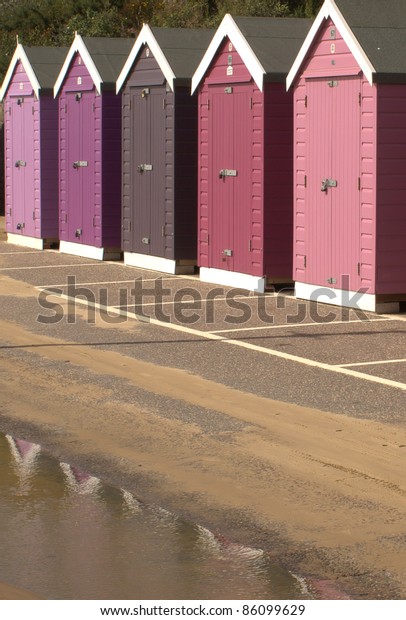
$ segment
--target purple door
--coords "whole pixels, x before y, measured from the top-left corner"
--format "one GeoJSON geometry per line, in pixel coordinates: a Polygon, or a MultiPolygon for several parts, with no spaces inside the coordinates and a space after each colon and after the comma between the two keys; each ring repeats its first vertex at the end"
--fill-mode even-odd
{"type": "Polygon", "coordinates": [[[34,126],[33,101],[31,97],[11,97],[12,141],[11,195],[12,199],[11,214],[11,232],[24,234],[31,237],[35,236],[34,172],[34,126]]]}
{"type": "Polygon", "coordinates": [[[308,155],[306,221],[306,274],[308,283],[348,290],[357,290],[360,285],[360,146],[361,137],[360,107],[360,78],[351,78],[317,79],[307,80],[307,143],[308,155]]]}
{"type": "Polygon", "coordinates": [[[95,165],[95,133],[94,92],[68,92],[66,96],[67,140],[67,206],[68,240],[93,246],[96,244],[96,217],[95,206],[96,202],[95,165]]]}
{"type": "Polygon", "coordinates": [[[218,86],[210,88],[209,136],[210,146],[210,165],[209,174],[210,198],[209,211],[210,267],[250,274],[252,269],[251,253],[252,189],[251,177],[252,171],[252,121],[251,104],[253,89],[251,85],[240,85],[236,86],[218,86]]]}
{"type": "Polygon", "coordinates": [[[132,132],[131,192],[132,200],[132,248],[138,253],[161,257],[165,257],[165,200],[166,116],[165,108],[166,102],[166,86],[152,86],[148,88],[131,88],[132,132]]]}

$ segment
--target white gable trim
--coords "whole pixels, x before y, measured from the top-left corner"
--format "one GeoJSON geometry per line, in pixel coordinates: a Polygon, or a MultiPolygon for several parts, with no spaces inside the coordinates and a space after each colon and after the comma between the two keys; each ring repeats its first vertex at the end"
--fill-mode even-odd
{"type": "Polygon", "coordinates": [[[172,91],[174,88],[174,80],[176,77],[149,25],[144,24],[135,42],[124,66],[116,82],[116,93],[118,94],[127,78],[136,59],[143,45],[147,45],[150,49],[165,77],[172,91]]]}
{"type": "Polygon", "coordinates": [[[266,72],[234,20],[230,14],[226,14],[216,32],[192,79],[192,95],[203,78],[216,53],[225,37],[228,37],[239,54],[259,89],[263,91],[263,78],[266,72]]]}
{"type": "Polygon", "coordinates": [[[0,101],[3,101],[13,76],[16,65],[20,59],[25,71],[26,72],[37,98],[39,98],[40,84],[30,63],[22,44],[17,44],[16,48],[11,61],[0,91],[0,101]]]}
{"type": "Polygon", "coordinates": [[[364,74],[371,86],[373,81],[373,74],[377,72],[351,30],[349,26],[333,0],[325,0],[325,1],[318,14],[315,21],[306,38],[287,77],[286,84],[288,90],[296,77],[323,22],[330,17],[334,23],[364,74]]]}
{"type": "Polygon", "coordinates": [[[70,65],[75,53],[79,53],[95,85],[97,91],[100,95],[103,81],[89,52],[81,36],[76,33],[74,40],[70,48],[64,63],[56,81],[54,88],[54,97],[56,97],[68,72],[70,65]]]}

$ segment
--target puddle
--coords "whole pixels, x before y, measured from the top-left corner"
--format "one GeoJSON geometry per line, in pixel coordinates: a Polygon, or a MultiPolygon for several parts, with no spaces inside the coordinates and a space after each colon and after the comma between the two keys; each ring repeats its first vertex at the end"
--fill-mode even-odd
{"type": "Polygon", "coordinates": [[[0,580],[49,599],[171,599],[175,600],[246,599],[302,599],[311,598],[302,581],[284,569],[273,564],[262,551],[237,545],[197,525],[180,519],[164,510],[142,504],[128,491],[112,487],[72,465],[60,463],[42,451],[40,446],[0,433],[0,580]]]}

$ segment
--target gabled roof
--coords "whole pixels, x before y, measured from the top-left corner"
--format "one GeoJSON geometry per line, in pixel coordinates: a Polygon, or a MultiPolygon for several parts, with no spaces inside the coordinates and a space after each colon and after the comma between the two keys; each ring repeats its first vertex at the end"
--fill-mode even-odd
{"type": "Polygon", "coordinates": [[[36,95],[38,98],[40,90],[45,91],[52,90],[56,79],[62,65],[67,52],[67,48],[51,47],[29,47],[18,43],[9,66],[0,91],[0,101],[2,101],[8,89],[10,83],[12,79],[17,62],[21,61],[36,95]]]}
{"type": "Polygon", "coordinates": [[[141,49],[146,45],[150,48],[172,90],[174,86],[174,80],[190,82],[195,70],[203,55],[215,31],[203,29],[171,28],[162,28],[154,27],[144,24],[136,40],[125,64],[117,80],[116,93],[120,91],[141,49]]]}
{"type": "Polygon", "coordinates": [[[92,78],[98,93],[103,89],[113,89],[118,76],[133,44],[134,39],[93,37],[82,37],[76,33],[74,40],[65,59],[65,61],[55,83],[54,90],[54,97],[58,94],[69,69],[70,65],[75,54],[79,53],[83,60],[86,67],[92,78]]]}
{"type": "Polygon", "coordinates": [[[284,80],[301,45],[311,26],[311,20],[296,18],[238,17],[233,17],[228,13],[223,19],[193,77],[192,84],[192,93],[196,89],[206,72],[225,37],[229,38],[250,72],[259,89],[263,90],[263,82],[267,80],[280,81],[284,80]]]}
{"type": "Polygon", "coordinates": [[[320,29],[328,18],[332,19],[370,84],[381,81],[394,82],[406,82],[406,6],[404,0],[325,0],[323,5],[287,77],[287,87],[289,88],[299,72],[320,29]]]}

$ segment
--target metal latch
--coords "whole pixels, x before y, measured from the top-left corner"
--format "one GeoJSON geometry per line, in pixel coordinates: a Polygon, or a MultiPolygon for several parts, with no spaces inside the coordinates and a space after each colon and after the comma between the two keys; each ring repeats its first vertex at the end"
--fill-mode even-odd
{"type": "Polygon", "coordinates": [[[232,177],[236,177],[238,173],[238,171],[237,170],[227,169],[221,169],[219,173],[219,178],[223,178],[228,176],[232,177]]]}
{"type": "Polygon", "coordinates": [[[15,167],[26,167],[26,161],[22,160],[17,160],[15,163],[15,167]]]}
{"type": "Polygon", "coordinates": [[[80,228],[76,229],[75,233],[75,237],[79,238],[82,234],[82,230],[83,229],[80,228]]]}
{"type": "Polygon", "coordinates": [[[88,167],[88,161],[87,161],[80,160],[73,163],[73,167],[76,169],[77,168],[84,167],[88,167]]]}
{"type": "Polygon", "coordinates": [[[150,238],[146,237],[143,237],[142,239],[142,243],[146,245],[149,245],[150,243],[150,238]]]}
{"type": "Polygon", "coordinates": [[[334,80],[332,80],[327,82],[327,85],[332,88],[334,87],[338,87],[338,81],[334,80]]]}
{"type": "Polygon", "coordinates": [[[150,94],[150,89],[148,88],[144,88],[141,92],[141,97],[144,98],[148,95],[150,94]]]}
{"type": "Polygon", "coordinates": [[[337,187],[337,180],[333,179],[322,179],[321,186],[321,191],[326,192],[328,187],[337,187]]]}
{"type": "Polygon", "coordinates": [[[153,169],[153,165],[151,164],[141,164],[137,166],[137,171],[141,173],[145,171],[152,171],[153,169]]]}
{"type": "Polygon", "coordinates": [[[25,223],[17,223],[16,228],[18,230],[23,230],[25,227],[25,223]]]}
{"type": "Polygon", "coordinates": [[[224,249],[222,253],[223,253],[223,255],[228,257],[232,257],[233,253],[233,250],[229,249],[224,249]]]}
{"type": "Polygon", "coordinates": [[[327,283],[331,284],[335,284],[337,283],[337,279],[332,277],[327,279],[327,283]]]}

